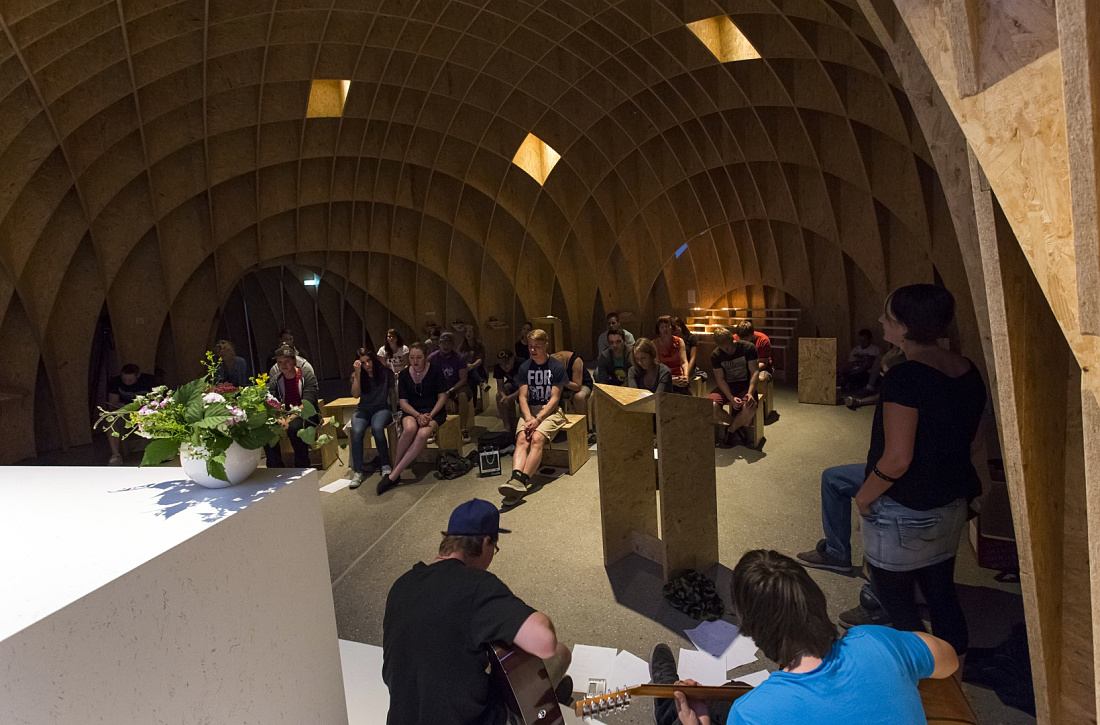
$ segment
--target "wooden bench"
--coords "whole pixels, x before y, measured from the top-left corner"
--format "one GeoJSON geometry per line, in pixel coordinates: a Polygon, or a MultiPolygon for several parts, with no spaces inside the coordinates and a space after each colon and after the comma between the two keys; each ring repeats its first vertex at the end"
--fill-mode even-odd
{"type": "Polygon", "coordinates": [[[567,423],[562,427],[551,443],[550,448],[544,451],[543,464],[558,467],[567,467],[570,475],[574,475],[589,459],[588,433],[586,416],[566,413],[567,423]]]}
{"type": "Polygon", "coordinates": [[[461,438],[460,417],[455,414],[448,414],[444,423],[437,430],[434,442],[430,441],[417,457],[418,462],[435,463],[440,453],[445,450],[451,450],[463,456],[463,444],[461,438]]]}
{"type": "MultiPolygon", "coordinates": [[[[754,447],[758,449],[764,437],[765,413],[765,406],[763,400],[758,400],[753,421],[747,427],[750,431],[750,439],[754,447]]],[[[735,417],[736,413],[726,404],[722,405],[731,416],[735,417]]],[[[727,430],[727,425],[715,422],[715,425],[727,430]]]]}

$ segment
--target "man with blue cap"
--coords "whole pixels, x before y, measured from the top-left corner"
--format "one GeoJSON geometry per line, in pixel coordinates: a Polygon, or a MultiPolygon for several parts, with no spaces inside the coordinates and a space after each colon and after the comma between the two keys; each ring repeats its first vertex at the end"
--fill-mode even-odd
{"type": "MultiPolygon", "coordinates": [[[[383,678],[390,691],[389,725],[495,725],[505,722],[504,702],[495,701],[489,685],[487,643],[501,640],[545,660],[553,682],[568,667],[571,652],[558,640],[552,621],[514,595],[507,586],[487,570],[498,550],[499,535],[511,532],[500,527],[500,514],[495,504],[474,498],[453,510],[436,557],[429,565],[419,561],[393,584],[387,599],[383,623],[383,678]]],[[[559,690],[572,688],[571,682],[563,682],[559,690]]]]}

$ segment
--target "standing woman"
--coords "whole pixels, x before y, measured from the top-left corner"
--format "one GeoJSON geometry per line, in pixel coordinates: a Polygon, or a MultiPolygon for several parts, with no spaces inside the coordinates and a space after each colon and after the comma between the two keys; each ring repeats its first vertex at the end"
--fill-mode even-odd
{"type": "Polygon", "coordinates": [[[409,350],[399,332],[392,328],[387,331],[385,344],[379,348],[377,355],[391,370],[396,378],[407,366],[409,350]]]}
{"type": "Polygon", "coordinates": [[[638,338],[633,348],[633,359],[634,363],[628,371],[627,382],[627,387],[644,389],[653,393],[662,392],[672,392],[672,374],[668,367],[657,359],[657,351],[653,342],[646,338],[638,338]]]}
{"type": "Polygon", "coordinates": [[[937,339],[946,337],[954,316],[954,299],[947,290],[927,283],[898,288],[887,298],[881,320],[885,339],[901,348],[906,360],[890,368],[882,379],[881,400],[876,409],[864,481],[855,499],[863,520],[862,532],[865,556],[882,603],[896,630],[923,631],[923,624],[913,599],[913,584],[919,586],[929,606],[932,634],[951,643],[958,654],[965,654],[968,644],[968,628],[955,592],[954,571],[960,535],[966,521],[969,502],[981,493],[980,481],[971,460],[970,449],[978,431],[986,400],[986,388],[972,361],[937,345],[937,339]]]}
{"type": "Polygon", "coordinates": [[[690,394],[689,386],[690,380],[688,376],[688,362],[685,345],[681,339],[673,334],[672,330],[673,326],[672,318],[666,314],[658,318],[655,330],[657,336],[654,340],[659,360],[671,371],[673,392],[684,394],[690,394]]]}
{"type": "Polygon", "coordinates": [[[349,488],[357,489],[365,479],[363,447],[366,430],[370,427],[378,453],[378,459],[383,477],[392,472],[385,429],[393,422],[392,401],[394,394],[394,374],[369,348],[359,348],[350,378],[351,396],[360,398],[351,422],[352,426],[350,446],[353,472],[349,488]]]}
{"type": "Polygon", "coordinates": [[[430,436],[446,419],[445,407],[448,396],[448,386],[438,368],[429,364],[425,344],[417,342],[410,346],[408,358],[409,366],[400,374],[398,383],[399,407],[404,414],[401,420],[401,432],[395,457],[396,462],[389,475],[383,475],[375,491],[379,495],[396,486],[401,472],[410,466],[425,447],[430,436]]]}
{"type": "Polygon", "coordinates": [[[519,337],[514,346],[517,365],[530,358],[528,339],[528,335],[533,328],[533,324],[529,320],[522,325],[520,332],[519,337]]]}

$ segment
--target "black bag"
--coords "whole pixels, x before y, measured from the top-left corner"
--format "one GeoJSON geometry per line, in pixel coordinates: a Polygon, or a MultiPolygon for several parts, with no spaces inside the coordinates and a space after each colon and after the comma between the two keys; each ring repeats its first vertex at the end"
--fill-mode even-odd
{"type": "Polygon", "coordinates": [[[452,451],[443,451],[439,456],[437,460],[437,470],[435,474],[436,478],[450,480],[463,476],[471,470],[473,465],[467,458],[463,457],[452,451]]]}
{"type": "Polygon", "coordinates": [[[664,597],[671,606],[695,619],[713,621],[722,617],[724,610],[724,604],[717,592],[713,581],[697,571],[688,569],[674,573],[671,579],[663,588],[664,597]]]}

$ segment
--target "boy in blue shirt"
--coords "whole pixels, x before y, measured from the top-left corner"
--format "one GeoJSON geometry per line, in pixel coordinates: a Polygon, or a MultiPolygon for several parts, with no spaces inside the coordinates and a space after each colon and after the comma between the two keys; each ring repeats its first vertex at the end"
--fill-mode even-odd
{"type": "MultiPolygon", "coordinates": [[[[903,632],[875,625],[852,627],[843,638],[837,639],[836,628],[828,616],[824,594],[798,562],[775,551],[754,550],[745,554],[734,569],[731,587],[732,608],[741,617],[740,631],[754,640],[767,657],[782,666],[754,690],[731,703],[693,701],[676,691],[675,700],[661,699],[654,704],[657,725],[671,725],[678,721],[684,725],[760,725],[766,723],[812,722],[818,725],[880,724],[888,725],[924,725],[926,720],[917,686],[918,679],[949,677],[959,666],[953,646],[924,632],[903,632]]],[[[656,646],[649,665],[654,684],[679,684],[675,662],[666,644],[656,646]]]]}

